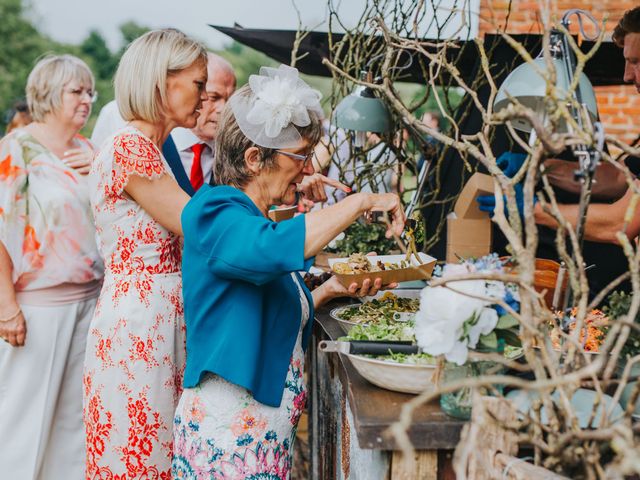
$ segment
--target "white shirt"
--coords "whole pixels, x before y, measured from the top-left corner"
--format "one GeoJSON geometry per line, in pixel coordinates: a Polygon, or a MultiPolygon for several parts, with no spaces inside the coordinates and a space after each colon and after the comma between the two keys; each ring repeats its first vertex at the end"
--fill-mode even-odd
{"type": "Polygon", "coordinates": [[[215,141],[205,142],[195,135],[191,130],[182,127],[178,127],[172,130],[171,135],[180,156],[185,173],[190,179],[191,170],[193,162],[194,154],[192,150],[192,146],[199,143],[204,143],[208,146],[203,150],[201,156],[201,164],[203,175],[204,183],[209,183],[213,173],[214,157],[214,153],[215,141]]]}
{"type": "Polygon", "coordinates": [[[103,142],[118,130],[124,127],[126,123],[121,116],[116,101],[112,100],[103,107],[100,112],[96,121],[91,137],[91,141],[96,148],[100,148],[103,142]]]}

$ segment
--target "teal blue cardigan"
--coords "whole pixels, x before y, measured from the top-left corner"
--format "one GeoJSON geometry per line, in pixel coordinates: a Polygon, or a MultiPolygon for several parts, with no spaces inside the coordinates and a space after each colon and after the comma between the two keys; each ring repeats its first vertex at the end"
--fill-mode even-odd
{"type": "MultiPolygon", "coordinates": [[[[247,195],[233,187],[203,185],[184,208],[181,219],[184,234],[183,271],[183,292],[187,339],[187,356],[184,385],[187,389],[197,386],[208,371],[247,389],[257,401],[275,407],[279,407],[284,392],[286,376],[301,322],[301,309],[299,291],[290,273],[309,270],[314,258],[304,260],[305,220],[303,215],[278,223],[266,219],[247,195]]],[[[310,306],[310,318],[303,332],[303,349],[308,344],[313,318],[313,301],[307,288],[301,283],[310,306]]]]}

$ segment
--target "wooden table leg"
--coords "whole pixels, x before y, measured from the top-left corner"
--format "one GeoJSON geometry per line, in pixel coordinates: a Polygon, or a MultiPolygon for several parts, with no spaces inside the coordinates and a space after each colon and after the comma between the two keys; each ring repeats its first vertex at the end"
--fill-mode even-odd
{"type": "Polygon", "coordinates": [[[391,471],[390,480],[412,480],[416,479],[425,480],[438,480],[438,454],[437,450],[423,450],[421,451],[415,451],[412,458],[406,459],[402,456],[402,452],[393,450],[391,464],[391,471]]]}

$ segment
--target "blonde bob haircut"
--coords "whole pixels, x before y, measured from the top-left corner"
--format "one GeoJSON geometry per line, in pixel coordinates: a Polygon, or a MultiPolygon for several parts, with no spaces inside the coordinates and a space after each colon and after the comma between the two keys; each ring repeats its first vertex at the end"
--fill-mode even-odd
{"type": "Polygon", "coordinates": [[[114,80],[116,101],[123,119],[127,121],[138,120],[156,122],[161,119],[163,107],[167,102],[167,77],[187,68],[199,61],[207,65],[207,52],[203,45],[191,39],[179,30],[173,29],[161,29],[148,32],[135,40],[128,46],[120,61],[114,80]]]}
{"type": "Polygon", "coordinates": [[[77,81],[83,87],[93,90],[95,86],[94,76],[85,62],[72,55],[67,54],[63,55],[47,55],[38,62],[28,76],[26,87],[26,97],[28,106],[34,121],[39,122],[44,121],[46,115],[56,112],[61,107],[64,88],[71,82],[77,81]]]}

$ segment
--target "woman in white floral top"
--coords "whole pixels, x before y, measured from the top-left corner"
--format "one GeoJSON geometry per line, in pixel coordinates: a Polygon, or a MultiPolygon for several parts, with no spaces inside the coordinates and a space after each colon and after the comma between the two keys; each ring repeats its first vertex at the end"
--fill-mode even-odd
{"type": "Polygon", "coordinates": [[[95,95],[93,74],[82,60],[69,55],[46,57],[37,64],[29,76],[26,89],[27,98],[34,122],[9,134],[0,141],[0,338],[0,397],[0,466],[3,478],[80,479],[84,474],[84,441],[82,429],[82,365],[88,328],[100,289],[103,267],[96,245],[87,178],[93,152],[90,142],[77,134],[87,121],[95,95]]]}
{"type": "Polygon", "coordinates": [[[88,338],[85,363],[84,415],[87,452],[87,479],[169,479],[172,454],[173,415],[180,393],[185,356],[183,311],[181,289],[181,236],[180,213],[189,198],[177,184],[160,149],[172,129],[177,126],[192,128],[199,114],[207,78],[205,48],[178,31],[167,29],[149,32],[133,42],[122,57],[114,82],[118,107],[128,125],[104,141],[94,161],[90,175],[91,201],[95,216],[100,251],[105,261],[105,280],[88,338]]]}

